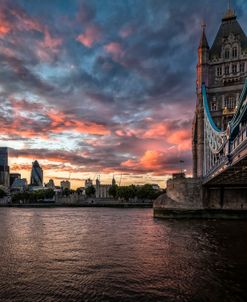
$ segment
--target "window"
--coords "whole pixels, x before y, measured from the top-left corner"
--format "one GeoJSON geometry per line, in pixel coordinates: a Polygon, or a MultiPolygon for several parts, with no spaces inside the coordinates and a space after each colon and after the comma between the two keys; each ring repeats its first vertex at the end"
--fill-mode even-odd
{"type": "Polygon", "coordinates": [[[225,66],[225,75],[229,75],[229,66],[225,66]]]}
{"type": "Polygon", "coordinates": [[[234,64],[232,66],[232,73],[235,74],[237,73],[237,66],[238,65],[234,64]]]}
{"type": "Polygon", "coordinates": [[[232,56],[233,58],[237,58],[238,53],[237,48],[238,47],[234,47],[232,50],[232,56]]]}
{"type": "Polygon", "coordinates": [[[230,97],[226,97],[224,101],[224,108],[230,109],[234,109],[236,105],[236,102],[234,97],[232,96],[228,96],[230,97]]]}
{"type": "Polygon", "coordinates": [[[245,72],[245,63],[241,63],[240,66],[240,72],[243,73],[245,72]]]}
{"type": "Polygon", "coordinates": [[[230,55],[230,53],[229,49],[225,49],[225,59],[229,59],[230,55]]]}
{"type": "Polygon", "coordinates": [[[216,111],[217,110],[217,106],[216,101],[212,101],[211,104],[211,111],[216,111]]]}
{"type": "Polygon", "coordinates": [[[222,67],[217,67],[217,72],[216,72],[218,77],[222,75],[222,67]]]}

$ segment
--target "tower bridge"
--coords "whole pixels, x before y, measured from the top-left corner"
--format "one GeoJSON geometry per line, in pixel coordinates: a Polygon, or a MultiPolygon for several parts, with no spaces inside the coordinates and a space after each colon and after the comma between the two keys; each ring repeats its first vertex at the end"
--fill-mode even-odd
{"type": "Polygon", "coordinates": [[[197,77],[196,86],[197,97],[196,106],[192,129],[193,178],[186,178],[182,175],[174,175],[173,179],[167,180],[167,192],[155,202],[154,213],[155,217],[171,218],[200,217],[209,218],[224,218],[229,211],[233,211],[229,218],[242,216],[247,220],[247,37],[237,20],[235,12],[230,5],[224,15],[215,39],[211,47],[209,46],[206,35],[206,26],[203,25],[198,51],[197,77]]]}
{"type": "Polygon", "coordinates": [[[225,14],[215,39],[211,47],[209,46],[206,35],[205,26],[203,26],[198,52],[197,77],[197,101],[193,126],[193,175],[194,179],[200,180],[202,188],[202,199],[204,207],[224,207],[226,203],[229,208],[236,206],[243,208],[245,201],[247,205],[247,37],[239,23],[234,10],[229,6],[225,14]]]}

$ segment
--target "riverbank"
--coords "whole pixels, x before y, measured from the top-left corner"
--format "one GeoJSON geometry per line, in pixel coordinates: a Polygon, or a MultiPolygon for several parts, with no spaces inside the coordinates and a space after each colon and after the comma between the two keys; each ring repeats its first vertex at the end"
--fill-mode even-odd
{"type": "Polygon", "coordinates": [[[5,204],[0,205],[0,208],[6,207],[21,208],[72,208],[92,207],[96,207],[103,208],[101,207],[110,208],[152,208],[153,204],[151,203],[100,203],[94,203],[74,204],[68,204],[48,203],[40,203],[36,204],[5,204]]]}
{"type": "Polygon", "coordinates": [[[161,208],[157,208],[157,207],[153,209],[153,214],[155,218],[170,219],[208,219],[208,220],[212,219],[233,220],[246,220],[247,218],[247,210],[243,210],[221,209],[177,209],[161,208]]]}

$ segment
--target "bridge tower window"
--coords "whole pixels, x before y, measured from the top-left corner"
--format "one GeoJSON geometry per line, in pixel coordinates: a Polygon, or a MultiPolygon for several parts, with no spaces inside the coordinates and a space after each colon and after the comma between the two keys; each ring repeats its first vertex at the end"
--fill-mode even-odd
{"type": "Polygon", "coordinates": [[[217,111],[217,104],[215,100],[214,99],[211,103],[211,111],[217,111]]]}
{"type": "Polygon", "coordinates": [[[237,64],[233,64],[232,67],[232,73],[235,74],[237,73],[237,64]]]}
{"type": "Polygon", "coordinates": [[[233,58],[237,58],[238,54],[238,52],[237,47],[233,47],[232,52],[232,56],[233,58]]]}
{"type": "Polygon", "coordinates": [[[222,67],[217,67],[217,72],[216,73],[218,77],[222,75],[222,67]]]}
{"type": "Polygon", "coordinates": [[[240,66],[240,72],[243,73],[245,72],[245,63],[241,63],[240,66]]]}
{"type": "Polygon", "coordinates": [[[224,108],[229,109],[234,109],[236,105],[236,101],[234,97],[232,96],[228,97],[226,97],[224,103],[224,108]]]}
{"type": "Polygon", "coordinates": [[[225,66],[225,75],[229,75],[229,66],[227,66],[229,65],[225,66]]]}
{"type": "Polygon", "coordinates": [[[226,49],[225,50],[225,56],[224,54],[225,58],[225,59],[229,59],[230,57],[230,52],[228,48],[226,49]]]}

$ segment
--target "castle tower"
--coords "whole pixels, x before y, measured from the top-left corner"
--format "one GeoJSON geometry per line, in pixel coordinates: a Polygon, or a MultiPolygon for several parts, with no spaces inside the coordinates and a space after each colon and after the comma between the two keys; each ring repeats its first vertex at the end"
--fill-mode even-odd
{"type": "Polygon", "coordinates": [[[204,145],[204,112],[201,89],[202,83],[206,85],[208,101],[211,114],[216,126],[221,130],[225,130],[229,122],[232,118],[235,112],[238,99],[243,88],[244,82],[247,75],[247,38],[243,30],[238,22],[234,11],[229,5],[221,24],[211,49],[208,44],[205,31],[205,25],[203,28],[198,50],[197,79],[196,87],[197,93],[197,98],[195,114],[193,124],[193,140],[192,144],[193,160],[193,177],[202,177],[203,173],[204,145]]]}

